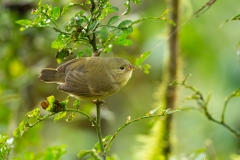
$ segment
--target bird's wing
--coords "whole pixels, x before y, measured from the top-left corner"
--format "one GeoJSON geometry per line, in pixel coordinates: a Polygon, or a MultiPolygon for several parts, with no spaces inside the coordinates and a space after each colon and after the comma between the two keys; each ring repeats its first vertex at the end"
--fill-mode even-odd
{"type": "Polygon", "coordinates": [[[82,67],[83,69],[85,64],[86,58],[78,58],[80,59],[75,59],[68,61],[65,63],[61,65],[57,68],[57,71],[61,73],[69,73],[67,72],[72,71],[76,69],[77,67],[79,72],[80,71],[82,67]]]}
{"type": "Polygon", "coordinates": [[[66,76],[65,81],[65,83],[58,86],[58,89],[68,93],[74,95],[78,97],[83,97],[81,96],[87,97],[91,97],[92,95],[88,86],[88,85],[85,74],[82,72],[73,71],[69,71],[66,76]]]}

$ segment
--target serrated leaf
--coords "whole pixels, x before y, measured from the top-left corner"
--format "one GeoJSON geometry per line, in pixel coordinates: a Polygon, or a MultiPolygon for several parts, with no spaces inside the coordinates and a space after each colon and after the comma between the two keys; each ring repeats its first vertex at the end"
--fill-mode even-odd
{"type": "Polygon", "coordinates": [[[114,16],[110,18],[108,22],[108,25],[111,25],[117,22],[120,18],[119,16],[114,16]]]}
{"type": "Polygon", "coordinates": [[[51,15],[50,16],[53,21],[56,21],[60,16],[60,7],[54,7],[51,12],[51,15]]]}
{"type": "Polygon", "coordinates": [[[153,51],[149,51],[145,52],[146,53],[141,54],[140,58],[137,58],[135,62],[135,65],[138,66],[143,63],[146,59],[151,53],[153,51]]]}
{"type": "Polygon", "coordinates": [[[27,118],[39,118],[40,116],[40,108],[35,108],[35,109],[29,112],[25,115],[27,118]]]}
{"type": "Polygon", "coordinates": [[[55,116],[54,121],[55,122],[65,117],[66,115],[66,111],[64,111],[59,113],[55,116]]]}

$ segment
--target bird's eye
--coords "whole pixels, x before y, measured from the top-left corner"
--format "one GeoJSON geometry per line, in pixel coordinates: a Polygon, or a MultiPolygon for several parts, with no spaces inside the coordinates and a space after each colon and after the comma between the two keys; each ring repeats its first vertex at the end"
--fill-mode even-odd
{"type": "Polygon", "coordinates": [[[125,68],[126,67],[122,66],[118,68],[121,70],[124,70],[125,68]]]}

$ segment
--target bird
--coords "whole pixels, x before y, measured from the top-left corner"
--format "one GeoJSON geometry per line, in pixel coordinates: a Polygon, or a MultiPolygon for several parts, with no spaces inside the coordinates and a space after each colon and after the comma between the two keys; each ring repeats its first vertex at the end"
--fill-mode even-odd
{"type": "Polygon", "coordinates": [[[45,68],[40,71],[39,79],[47,83],[56,83],[60,85],[56,88],[59,90],[65,92],[74,97],[78,99],[85,100],[92,100],[101,99],[111,95],[118,92],[123,86],[125,86],[132,75],[132,71],[136,69],[136,66],[132,65],[129,61],[122,58],[116,57],[110,57],[106,58],[102,57],[83,57],[79,58],[73,59],[61,65],[55,69],[51,68],[45,68]]]}

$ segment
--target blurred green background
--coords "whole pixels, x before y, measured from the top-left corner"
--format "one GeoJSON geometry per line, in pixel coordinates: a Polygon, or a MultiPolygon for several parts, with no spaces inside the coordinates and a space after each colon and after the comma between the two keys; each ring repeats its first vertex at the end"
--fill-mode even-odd
{"type": "MultiPolygon", "coordinates": [[[[1,1],[0,21],[0,134],[8,134],[11,138],[12,133],[27,112],[39,106],[40,102],[50,95],[54,95],[59,100],[65,99],[67,95],[57,90],[57,85],[43,83],[37,78],[40,70],[45,67],[57,67],[58,65],[55,59],[56,50],[51,48],[51,43],[58,34],[49,29],[30,28],[21,33],[15,21],[21,19],[34,18],[30,13],[32,8],[37,6],[38,1],[1,1]]],[[[220,118],[225,97],[240,86],[240,59],[237,55],[237,45],[240,40],[240,21],[232,21],[219,28],[224,21],[240,13],[238,0],[226,1],[217,1],[203,14],[199,17],[188,20],[193,13],[204,5],[208,1],[194,1],[186,0],[180,2],[180,24],[187,22],[179,31],[180,50],[182,59],[181,80],[188,74],[193,74],[187,82],[200,90],[205,95],[212,94],[209,110],[215,118],[220,118]]],[[[146,62],[152,66],[149,75],[145,75],[142,71],[138,70],[134,72],[133,76],[126,86],[118,93],[105,99],[105,103],[103,107],[103,132],[104,136],[114,133],[119,127],[125,123],[128,116],[135,118],[142,116],[157,107],[158,97],[156,97],[164,74],[163,67],[166,61],[167,53],[167,40],[150,55],[146,62]]],[[[239,154],[240,144],[240,139],[235,137],[227,130],[221,126],[209,121],[200,112],[194,111],[182,111],[174,114],[172,134],[173,156],[177,159],[191,153],[205,148],[221,160],[230,159],[233,154],[239,154]]],[[[24,151],[42,152],[47,146],[66,144],[68,153],[61,159],[75,159],[80,150],[91,149],[97,141],[95,129],[84,117],[78,114],[74,122],[68,123],[62,120],[55,124],[51,118],[41,123],[24,134],[22,138],[15,141],[14,155],[21,155],[24,151]]],[[[117,56],[125,58],[132,62],[142,53],[152,49],[168,36],[168,24],[163,21],[150,20],[136,26],[131,36],[134,45],[129,47],[115,46],[112,52],[101,56],[117,56]]],[[[116,154],[118,158],[124,160],[137,159],[135,155],[140,151],[142,144],[139,140],[140,135],[146,135],[151,127],[154,120],[144,120],[129,126],[117,136],[111,149],[111,154],[116,154]]],[[[131,13],[123,18],[134,20],[142,17],[153,16],[159,16],[166,8],[166,1],[142,1],[143,5],[132,5],[131,13]]],[[[226,114],[226,122],[234,128],[240,131],[240,118],[239,114],[240,100],[236,98],[230,102],[226,114]]],[[[191,93],[187,90],[179,86],[177,107],[196,106],[194,102],[183,102],[184,97],[191,93]]],[[[94,105],[89,102],[82,102],[80,108],[94,116],[95,111],[94,105]]],[[[119,8],[119,16],[125,9],[122,1],[112,0],[113,5],[119,8]]],[[[68,4],[69,0],[56,0],[51,2],[53,5],[62,6],[68,4]]],[[[59,20],[59,24],[66,22],[72,16],[70,12],[59,20]]],[[[43,4],[50,2],[43,0],[43,4]]],[[[72,14],[76,13],[72,9],[72,14]]]]}

